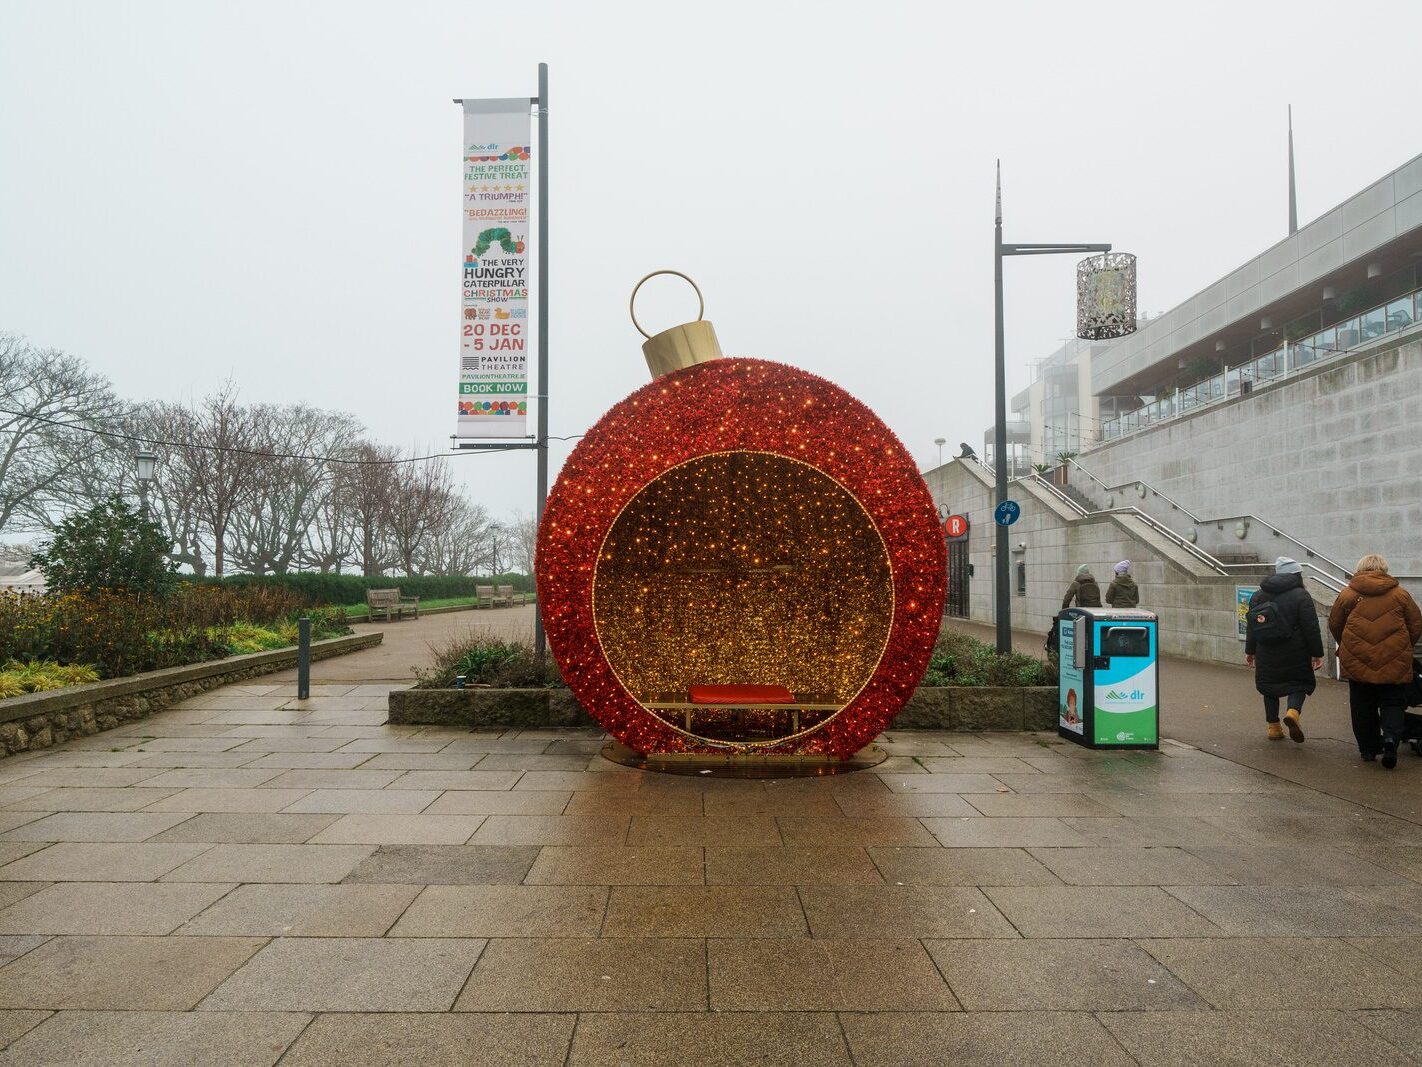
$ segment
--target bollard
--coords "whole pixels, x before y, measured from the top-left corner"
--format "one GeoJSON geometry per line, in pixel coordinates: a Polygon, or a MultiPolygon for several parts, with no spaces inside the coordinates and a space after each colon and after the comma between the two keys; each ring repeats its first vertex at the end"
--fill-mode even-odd
{"type": "Polygon", "coordinates": [[[305,700],[309,698],[310,686],[310,644],[311,622],[309,617],[303,616],[298,619],[298,659],[297,700],[305,700]]]}

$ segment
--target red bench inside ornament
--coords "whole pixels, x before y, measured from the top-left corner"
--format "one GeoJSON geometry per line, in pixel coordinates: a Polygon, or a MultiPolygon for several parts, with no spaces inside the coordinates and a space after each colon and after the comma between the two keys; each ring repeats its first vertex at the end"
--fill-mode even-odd
{"type": "Polygon", "coordinates": [[[689,702],[696,704],[735,706],[754,704],[789,704],[795,701],[794,695],[785,686],[773,685],[717,685],[693,684],[688,687],[689,702]]]}

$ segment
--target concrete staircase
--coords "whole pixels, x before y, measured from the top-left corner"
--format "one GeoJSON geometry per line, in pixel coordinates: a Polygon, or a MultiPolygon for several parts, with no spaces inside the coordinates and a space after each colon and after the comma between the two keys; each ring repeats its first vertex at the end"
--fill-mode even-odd
{"type": "Polygon", "coordinates": [[[1067,484],[1065,485],[1057,485],[1058,489],[1066,496],[1085,509],[1089,513],[1102,510],[1101,505],[1075,485],[1067,484]]]}

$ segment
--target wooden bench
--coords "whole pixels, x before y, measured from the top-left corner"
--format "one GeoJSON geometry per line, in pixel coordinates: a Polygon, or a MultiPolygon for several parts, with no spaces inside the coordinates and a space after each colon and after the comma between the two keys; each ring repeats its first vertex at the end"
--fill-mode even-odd
{"type": "Polygon", "coordinates": [[[414,619],[418,619],[419,596],[404,596],[398,588],[391,589],[372,589],[367,591],[367,601],[370,617],[373,621],[378,614],[383,614],[386,622],[392,621],[392,614],[395,619],[402,619],[406,605],[412,607],[414,619]]]}
{"type": "Polygon", "coordinates": [[[476,585],[476,598],[475,603],[476,607],[481,608],[486,606],[491,608],[495,606],[495,588],[491,585],[476,585]]]}
{"type": "Polygon", "coordinates": [[[686,700],[658,701],[646,702],[643,706],[650,710],[680,712],[685,730],[691,733],[693,713],[697,711],[720,710],[737,712],[758,711],[770,711],[790,714],[792,733],[799,733],[801,712],[834,712],[840,710],[841,704],[817,703],[798,699],[786,689],[776,686],[726,685],[722,686],[691,685],[686,700]]]}
{"type": "Polygon", "coordinates": [[[502,603],[509,608],[515,606],[515,595],[512,585],[499,585],[497,588],[497,601],[502,603]]]}

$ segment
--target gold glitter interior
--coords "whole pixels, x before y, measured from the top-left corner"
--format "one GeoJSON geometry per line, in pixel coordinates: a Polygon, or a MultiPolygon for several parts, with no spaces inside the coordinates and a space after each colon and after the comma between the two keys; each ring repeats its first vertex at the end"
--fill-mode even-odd
{"type": "Polygon", "coordinates": [[[622,511],[604,541],[594,580],[594,618],[603,653],[622,684],[642,703],[686,701],[690,684],[783,685],[805,704],[835,705],[832,710],[803,711],[795,718],[782,711],[694,710],[689,727],[685,711],[652,711],[674,726],[701,738],[734,741],[767,741],[824,724],[861,689],[874,672],[886,642],[893,613],[892,571],[884,542],[861,504],[835,480],[805,463],[765,452],[727,452],[700,457],[675,467],[645,486],[622,511]]]}

